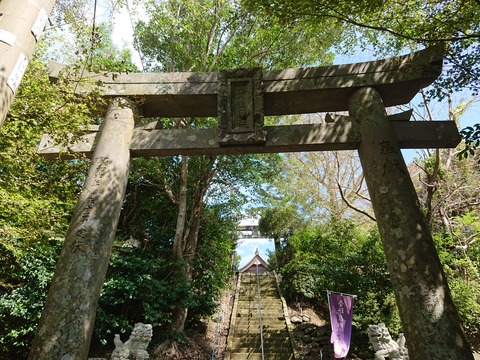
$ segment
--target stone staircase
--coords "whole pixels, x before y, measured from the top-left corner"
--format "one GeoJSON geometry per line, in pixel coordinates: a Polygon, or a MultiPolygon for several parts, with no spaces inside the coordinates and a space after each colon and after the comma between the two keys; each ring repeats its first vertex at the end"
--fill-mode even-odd
{"type": "MultiPolygon", "coordinates": [[[[256,273],[240,273],[237,286],[237,292],[233,310],[225,360],[262,360],[260,324],[258,297],[258,289],[256,273]]],[[[259,273],[262,333],[263,337],[264,360],[291,360],[295,359],[289,328],[290,324],[285,302],[279,293],[275,277],[267,273],[259,273]]]]}

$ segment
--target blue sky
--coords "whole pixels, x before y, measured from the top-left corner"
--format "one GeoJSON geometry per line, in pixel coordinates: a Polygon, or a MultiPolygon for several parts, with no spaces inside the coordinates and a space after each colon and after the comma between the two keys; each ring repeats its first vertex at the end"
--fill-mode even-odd
{"type": "MultiPolygon", "coordinates": [[[[459,122],[458,126],[459,130],[477,123],[480,123],[480,98],[476,99],[459,118],[459,122]]],[[[435,120],[448,120],[448,104],[446,100],[443,102],[432,102],[431,107],[433,116],[435,120]]],[[[464,103],[472,98],[471,94],[468,92],[454,94],[452,97],[452,105],[455,107],[462,103],[464,103]]],[[[412,149],[403,149],[402,152],[407,164],[413,161],[414,158],[420,158],[418,150],[412,149]]],[[[416,98],[412,101],[415,102],[416,98]]]]}
{"type": "Polygon", "coordinates": [[[263,238],[249,238],[247,239],[240,239],[238,242],[237,251],[237,255],[241,257],[239,268],[243,267],[245,265],[254,257],[256,249],[258,249],[260,255],[266,262],[268,259],[267,251],[273,251],[274,247],[273,241],[271,239],[263,238]]]}

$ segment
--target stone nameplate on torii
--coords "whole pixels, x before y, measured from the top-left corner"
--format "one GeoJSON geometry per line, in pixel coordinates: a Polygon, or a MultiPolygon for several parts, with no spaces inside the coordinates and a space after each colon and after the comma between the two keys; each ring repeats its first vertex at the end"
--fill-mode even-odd
{"type": "Polygon", "coordinates": [[[231,146],[246,144],[265,144],[266,140],[266,133],[264,129],[262,71],[259,67],[252,69],[238,69],[231,71],[222,70],[218,74],[218,93],[217,97],[218,111],[219,135],[219,144],[231,146]]]}

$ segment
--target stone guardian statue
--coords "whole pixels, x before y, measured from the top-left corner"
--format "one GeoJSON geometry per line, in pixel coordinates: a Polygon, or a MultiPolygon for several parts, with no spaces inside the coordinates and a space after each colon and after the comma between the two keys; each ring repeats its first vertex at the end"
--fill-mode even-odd
{"type": "Polygon", "coordinates": [[[375,360],[386,360],[387,358],[391,360],[408,360],[409,358],[407,349],[405,345],[405,338],[403,334],[400,334],[399,339],[396,341],[393,340],[389,332],[384,323],[380,323],[376,325],[369,325],[367,330],[370,341],[375,351],[375,360]]]}
{"type": "Polygon", "coordinates": [[[148,346],[153,334],[152,325],[148,324],[136,323],[129,339],[124,344],[121,340],[119,334],[115,334],[114,342],[115,348],[111,356],[111,360],[127,360],[131,359],[136,360],[144,360],[149,359],[149,355],[147,351],[148,346]]]}

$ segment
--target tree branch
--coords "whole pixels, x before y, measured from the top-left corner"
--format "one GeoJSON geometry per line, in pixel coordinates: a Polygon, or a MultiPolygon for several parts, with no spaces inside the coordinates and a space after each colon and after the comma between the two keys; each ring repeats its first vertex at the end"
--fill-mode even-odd
{"type": "MultiPolygon", "coordinates": [[[[466,34],[463,36],[458,36],[441,38],[430,38],[410,36],[382,26],[372,25],[361,23],[345,16],[344,16],[334,9],[329,9],[338,15],[330,14],[317,14],[298,12],[292,12],[293,15],[298,16],[303,16],[332,18],[340,21],[345,22],[358,27],[388,33],[397,37],[412,41],[419,43],[448,42],[452,42],[471,39],[480,39],[480,34],[476,33],[470,34],[466,34]]],[[[480,0],[475,0],[476,2],[480,1],[480,0]]]]}
{"type": "Polygon", "coordinates": [[[337,186],[338,188],[342,199],[348,207],[366,216],[372,220],[376,222],[376,219],[371,215],[365,211],[355,206],[348,201],[345,196],[342,188],[338,180],[336,180],[337,186]]]}
{"type": "Polygon", "coordinates": [[[215,30],[219,21],[218,9],[219,8],[215,7],[214,20],[211,27],[210,28],[207,40],[207,46],[206,44],[205,54],[202,60],[202,64],[201,71],[205,71],[207,61],[213,42],[215,30]]]}

